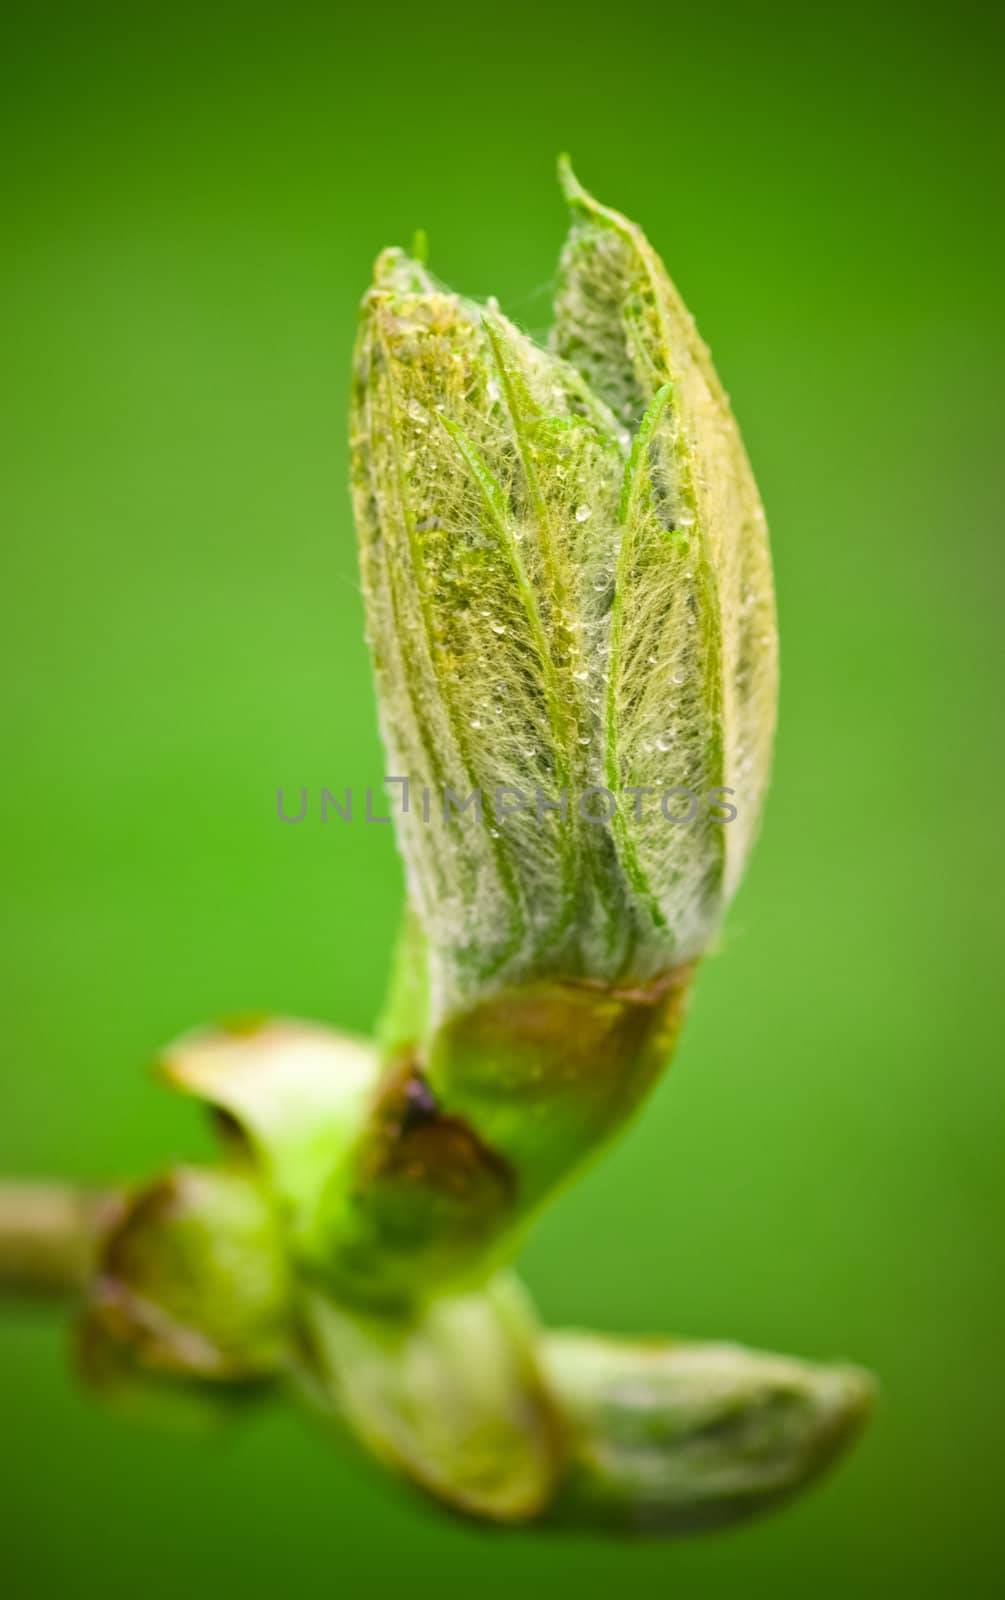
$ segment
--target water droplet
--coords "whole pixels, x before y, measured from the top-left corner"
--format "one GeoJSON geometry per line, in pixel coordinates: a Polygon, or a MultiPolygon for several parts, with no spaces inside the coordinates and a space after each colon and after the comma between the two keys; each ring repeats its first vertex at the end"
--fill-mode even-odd
{"type": "Polygon", "coordinates": [[[680,671],[675,671],[671,676],[671,681],[675,684],[683,684],[685,680],[685,674],[680,671]]]}
{"type": "Polygon", "coordinates": [[[470,718],[470,727],[477,729],[481,727],[480,719],[476,718],[470,718]]]}
{"type": "Polygon", "coordinates": [[[429,414],[416,398],[412,397],[409,401],[408,406],[408,414],[415,422],[421,425],[427,424],[429,420],[429,414]]]}
{"type": "Polygon", "coordinates": [[[658,736],[655,742],[657,750],[663,753],[667,753],[671,748],[675,738],[675,734],[673,730],[670,730],[658,736]]]}
{"type": "Polygon", "coordinates": [[[592,513],[590,506],[581,503],[576,509],[574,514],[576,522],[581,524],[588,520],[592,513]]]}
{"type": "Polygon", "coordinates": [[[589,673],[588,669],[582,669],[573,673],[574,680],[581,682],[589,681],[589,673]]]}
{"type": "Polygon", "coordinates": [[[506,626],[498,622],[493,622],[491,625],[491,630],[495,635],[500,636],[504,635],[506,632],[506,626]]]}

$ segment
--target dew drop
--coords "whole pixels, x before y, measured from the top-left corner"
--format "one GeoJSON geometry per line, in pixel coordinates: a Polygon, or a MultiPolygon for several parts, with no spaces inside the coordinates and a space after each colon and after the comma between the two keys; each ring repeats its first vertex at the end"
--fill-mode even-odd
{"type": "Polygon", "coordinates": [[[580,504],[576,509],[574,514],[576,522],[581,524],[586,522],[592,514],[591,509],[587,504],[580,504]]]}

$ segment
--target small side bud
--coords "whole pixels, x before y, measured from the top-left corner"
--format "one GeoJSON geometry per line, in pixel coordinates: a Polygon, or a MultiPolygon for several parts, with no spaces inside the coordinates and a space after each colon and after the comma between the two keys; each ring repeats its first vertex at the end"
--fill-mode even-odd
{"type": "Polygon", "coordinates": [[[406,1323],[356,1314],[317,1294],[309,1296],[307,1307],[315,1369],[307,1378],[309,1395],[348,1426],[367,1451],[455,1510],[498,1523],[523,1522],[537,1517],[551,1501],[562,1461],[557,1417],[536,1366],[534,1321],[526,1301],[513,1280],[497,1279],[480,1293],[440,1296],[406,1323]]]}
{"type": "Polygon", "coordinates": [[[179,1167],[130,1198],[103,1241],[87,1303],[85,1349],[95,1361],[102,1341],[123,1353],[119,1364],[173,1377],[240,1383],[275,1375],[283,1363],[290,1331],[290,1277],[277,1214],[262,1186],[246,1171],[179,1167]]]}
{"type": "Polygon", "coordinates": [[[767,1509],[810,1483],[854,1441],[869,1416],[875,1391],[871,1377],[856,1367],[818,1365],[730,1345],[618,1340],[580,1333],[555,1333],[543,1340],[541,1362],[571,1436],[571,1461],[552,1515],[561,1524],[617,1533],[686,1534],[723,1526],[767,1509]]]}

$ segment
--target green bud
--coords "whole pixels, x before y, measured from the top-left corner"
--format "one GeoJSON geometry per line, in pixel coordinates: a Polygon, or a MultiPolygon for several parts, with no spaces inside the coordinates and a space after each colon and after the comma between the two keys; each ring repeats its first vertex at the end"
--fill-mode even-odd
{"type": "Polygon", "coordinates": [[[541,1340],[541,1363],[568,1430],[570,1461],[552,1516],[562,1524],[616,1532],[691,1533],[721,1526],[768,1508],[811,1482],[855,1439],[868,1418],[874,1394],[873,1380],[857,1367],[822,1366],[729,1345],[620,1340],[579,1333],[555,1333],[541,1340]]]}
{"type": "Polygon", "coordinates": [[[765,789],[774,719],[777,645],[764,516],[734,421],[705,349],[657,256],[634,225],[591,200],[564,169],[574,223],[563,256],[552,348],[543,350],[493,307],[487,311],[435,284],[423,266],[392,250],[382,254],[362,310],[353,399],[353,480],[368,628],[389,771],[411,780],[411,806],[396,819],[410,894],[429,944],[434,1019],[490,989],[538,976],[644,983],[704,950],[742,870],[765,789]],[[482,817],[456,810],[475,790],[482,817]]]}
{"type": "Polygon", "coordinates": [[[96,1373],[135,1369],[182,1378],[239,1384],[276,1375],[284,1360],[289,1336],[290,1278],[275,1210],[262,1186],[249,1171],[179,1167],[127,1199],[102,1243],[88,1299],[82,1348],[96,1373]],[[113,1361],[108,1352],[114,1348],[120,1353],[113,1361]]]}
{"type": "Polygon", "coordinates": [[[480,1293],[439,1296],[406,1321],[357,1314],[318,1294],[308,1295],[306,1307],[314,1366],[306,1393],[350,1428],[367,1451],[452,1508],[496,1522],[518,1522],[535,1517],[550,1503],[563,1460],[557,1418],[535,1362],[535,1320],[516,1282],[498,1278],[480,1293]]]}

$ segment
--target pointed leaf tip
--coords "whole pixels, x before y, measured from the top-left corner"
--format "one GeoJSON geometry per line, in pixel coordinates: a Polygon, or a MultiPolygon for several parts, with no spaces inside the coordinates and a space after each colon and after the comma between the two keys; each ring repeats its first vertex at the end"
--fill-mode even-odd
{"type": "Polygon", "coordinates": [[[573,212],[599,226],[636,232],[635,225],[619,212],[601,203],[581,183],[573,170],[569,156],[564,154],[559,157],[558,175],[564,198],[573,212]]]}
{"type": "Polygon", "coordinates": [[[557,165],[558,180],[564,197],[570,206],[581,206],[587,202],[589,198],[576,176],[568,153],[563,152],[559,155],[557,165]]]}

